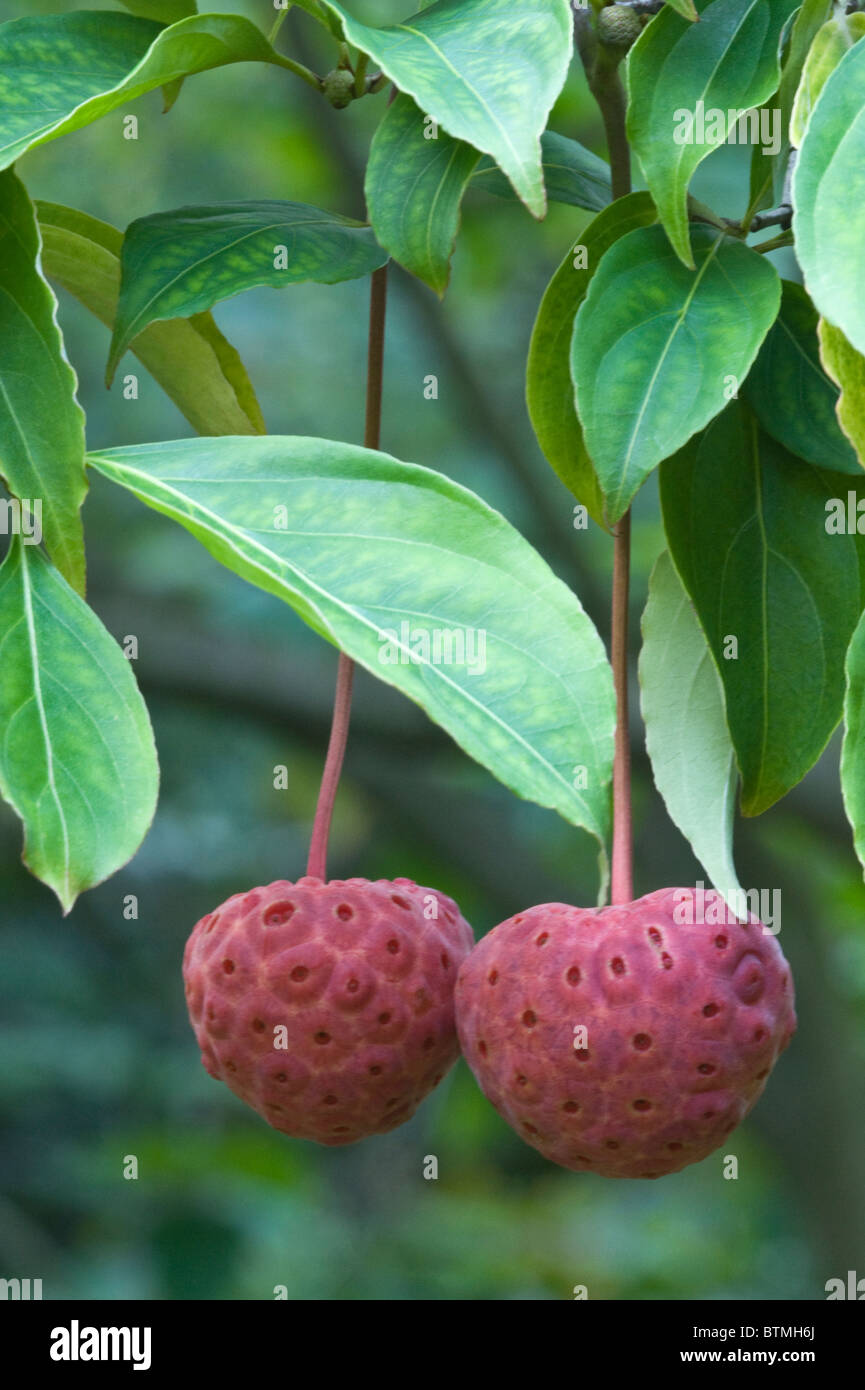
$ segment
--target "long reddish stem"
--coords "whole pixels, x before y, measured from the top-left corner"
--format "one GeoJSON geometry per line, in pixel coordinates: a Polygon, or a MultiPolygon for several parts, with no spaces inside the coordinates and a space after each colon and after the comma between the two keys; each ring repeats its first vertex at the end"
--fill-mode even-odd
{"type": "MultiPolygon", "coordinates": [[[[349,730],[354,669],[354,662],[342,652],[339,657],[333,715],[328,747],[312,831],[307,867],[307,875],[325,880],[328,842],[333,811],[341,773],[349,730]]],[[[366,405],[364,446],[376,450],[380,442],[387,289],[387,266],[374,272],[371,278],[366,405]]]]}
{"type": "Polygon", "coordinates": [[[617,525],[615,536],[612,612],[611,654],[616,700],[616,725],[613,774],[613,825],[611,903],[627,903],[633,899],[632,857],[632,828],[628,694],[628,602],[629,596],[631,515],[628,511],[617,525]]]}

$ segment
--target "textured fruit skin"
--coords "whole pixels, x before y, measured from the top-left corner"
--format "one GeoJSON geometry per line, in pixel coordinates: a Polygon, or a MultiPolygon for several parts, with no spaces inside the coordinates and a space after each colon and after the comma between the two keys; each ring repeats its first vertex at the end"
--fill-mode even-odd
{"type": "Polygon", "coordinates": [[[461,968],[456,989],[457,1024],[462,1049],[484,1093],[519,1135],[548,1159],[567,1168],[620,1178],[661,1178],[711,1154],[753,1107],[780,1052],[788,1045],[796,1026],[791,972],[776,940],[753,916],[744,924],[728,921],[723,901],[713,892],[704,893],[706,924],[684,925],[678,904],[691,902],[691,915],[700,915],[693,889],[663,889],[627,905],[594,910],[553,903],[534,907],[503,922],[480,941],[461,968]],[[575,1049],[575,1025],[587,1027],[587,1048],[575,1049]],[[711,924],[716,911],[723,914],[722,925],[711,924]]]}
{"type": "Polygon", "coordinates": [[[280,881],[232,897],[196,924],[185,947],[183,970],[188,1010],[205,1067],[280,1132],[328,1145],[348,1144],[405,1122],[458,1058],[453,999],[457,970],[473,944],[472,930],[450,898],[405,879],[372,882],[361,878],[328,882],[305,876],[296,882],[280,881]],[[424,916],[435,906],[438,917],[424,916]]]}
{"type": "Polygon", "coordinates": [[[344,109],[349,106],[354,98],[355,79],[353,73],[344,69],[335,69],[326,75],[323,81],[323,92],[330,103],[337,109],[344,109]]]}
{"type": "Polygon", "coordinates": [[[612,5],[601,10],[598,16],[598,33],[601,41],[610,46],[620,48],[629,48],[641,34],[642,26],[639,16],[632,10],[619,5],[612,5]]]}

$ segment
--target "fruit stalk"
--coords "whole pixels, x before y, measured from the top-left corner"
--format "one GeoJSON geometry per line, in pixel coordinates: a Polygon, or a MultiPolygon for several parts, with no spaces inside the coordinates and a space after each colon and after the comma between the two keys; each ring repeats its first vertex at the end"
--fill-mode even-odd
{"type": "MultiPolygon", "coordinates": [[[[349,731],[354,668],[354,662],[342,651],[339,658],[333,715],[327,754],[318,799],[311,838],[307,866],[307,875],[325,880],[328,841],[334,805],[339,783],[349,731]]],[[[387,290],[387,266],[372,273],[371,281],[364,447],[378,450],[380,441],[387,290]]]]}

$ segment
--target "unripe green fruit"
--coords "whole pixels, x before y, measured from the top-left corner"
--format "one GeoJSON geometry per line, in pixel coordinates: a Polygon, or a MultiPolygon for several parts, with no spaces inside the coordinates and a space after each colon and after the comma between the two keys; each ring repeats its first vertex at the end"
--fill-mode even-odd
{"type": "Polygon", "coordinates": [[[608,46],[623,49],[629,49],[643,31],[639,16],[632,10],[618,4],[607,7],[600,11],[598,18],[598,34],[601,41],[608,46]]]}
{"type": "Polygon", "coordinates": [[[334,69],[323,78],[323,93],[336,109],[343,109],[349,105],[354,98],[354,89],[355,79],[353,74],[345,69],[334,69]]]}

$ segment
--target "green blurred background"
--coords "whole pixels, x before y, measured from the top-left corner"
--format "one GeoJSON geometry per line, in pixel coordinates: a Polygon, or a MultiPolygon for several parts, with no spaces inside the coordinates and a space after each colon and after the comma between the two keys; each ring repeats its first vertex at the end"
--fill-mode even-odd
{"type": "MultiPolygon", "coordinates": [[[[837,788],[837,741],[801,787],[760,821],[738,825],[737,858],[743,884],[783,889],[783,944],[795,971],[801,1027],[754,1114],[728,1145],[741,1159],[738,1181],[723,1180],[721,1155],[658,1182],[612,1182],[555,1168],[521,1143],[483,1098],[462,1061],[411,1122],[387,1137],[333,1152],[283,1138],[205,1074],[185,1012],[180,967],[184,942],[196,920],[233,892],[302,872],[327,731],[336,656],[283,605],[221,570],[190,536],[96,477],[85,507],[91,602],[115,637],[139,637],[138,677],[153,718],[163,774],[157,820],[136,859],[62,918],[51,894],[20,867],[21,826],[0,806],[0,1153],[0,1276],[42,1278],[44,1298],[262,1299],[284,1284],[291,1299],[568,1299],[584,1283],[591,1299],[823,1299],[825,1280],[865,1268],[865,1111],[862,1086],[865,1009],[865,894],[837,788]],[[288,765],[289,790],[273,790],[275,765],[288,765]],[[125,895],[138,895],[139,920],[123,919],[125,895]],[[139,1180],[123,1179],[124,1156],[138,1156],[139,1180]],[[438,1156],[439,1180],[423,1179],[423,1158],[438,1156]]],[[[451,288],[443,304],[396,267],[391,276],[383,446],[396,456],[441,470],[500,508],[576,590],[606,639],[611,541],[572,529],[573,501],[540,456],[524,409],[523,368],[533,320],[546,282],[587,219],[559,206],[539,225],[519,206],[475,192],[466,199],[451,288]],[[439,400],[423,400],[423,378],[439,377],[439,400]]],[[[139,140],[122,139],[123,108],[90,128],[31,153],[17,167],[34,196],[75,205],[121,227],[134,217],[192,202],[267,197],[294,199],[362,217],[362,165],[385,95],[336,113],[288,72],[241,65],[192,78],[167,116],[157,93],[138,101],[139,140]]],[[[454,895],[479,936],[528,904],[552,900],[595,901],[594,848],[553,814],[519,801],[463,755],[412,705],[362,671],[329,857],[331,876],[411,877],[454,895]]],[[[216,307],[216,319],[247,361],[270,431],[362,440],[367,284],[257,291],[216,307]]],[[[94,448],[190,435],[190,427],[131,356],[109,394],[102,385],[108,333],[62,293],[59,312],[94,448]],[[122,400],[123,371],[140,375],[139,400],[122,400]]],[[[653,789],[634,699],[636,894],[704,877],[653,789]]],[[[694,191],[730,217],[744,212],[747,152],[726,148],[703,165],[694,191]]],[[[634,651],[650,567],[663,545],[654,481],[635,509],[634,651]]],[[[551,124],[603,154],[601,125],[575,68],[551,124]]],[[[277,44],[323,72],[330,66],[314,23],[294,11],[277,44]]],[[[210,10],[242,11],[268,31],[276,14],[267,0],[210,4],[210,10]]],[[[354,2],[354,13],[378,23],[402,19],[412,4],[354,2]]],[[[0,18],[78,8],[74,4],[0,1],[0,18]]]]}

